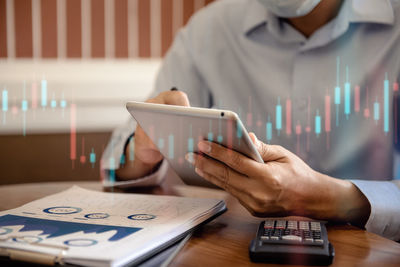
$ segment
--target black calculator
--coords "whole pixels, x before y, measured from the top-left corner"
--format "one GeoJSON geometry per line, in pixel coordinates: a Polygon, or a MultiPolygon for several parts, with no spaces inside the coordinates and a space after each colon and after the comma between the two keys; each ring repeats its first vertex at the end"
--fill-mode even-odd
{"type": "Polygon", "coordinates": [[[250,259],[254,262],[279,263],[284,264],[319,265],[331,265],[335,254],[334,249],[328,239],[326,227],[323,222],[315,221],[282,220],[276,219],[270,219],[260,223],[256,237],[251,243],[249,249],[250,259]]]}

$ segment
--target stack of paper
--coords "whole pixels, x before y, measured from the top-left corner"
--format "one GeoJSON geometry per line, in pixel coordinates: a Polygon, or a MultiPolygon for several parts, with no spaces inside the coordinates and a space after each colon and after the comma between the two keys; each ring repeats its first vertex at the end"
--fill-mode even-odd
{"type": "Polygon", "coordinates": [[[203,222],[220,214],[227,209],[223,200],[186,198],[181,197],[135,194],[107,193],[87,190],[77,187],[73,187],[65,191],[37,200],[16,209],[0,212],[0,255],[23,260],[44,263],[64,263],[88,266],[119,266],[130,263],[134,264],[140,262],[164,248],[180,238],[191,229],[203,222]]]}

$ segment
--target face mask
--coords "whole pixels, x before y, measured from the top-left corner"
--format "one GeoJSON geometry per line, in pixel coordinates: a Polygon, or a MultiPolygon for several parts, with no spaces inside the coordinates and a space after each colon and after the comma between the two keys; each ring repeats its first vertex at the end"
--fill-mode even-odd
{"type": "Polygon", "coordinates": [[[270,11],[276,15],[280,17],[287,18],[300,17],[306,15],[312,11],[322,0],[257,0],[262,4],[270,11]]]}

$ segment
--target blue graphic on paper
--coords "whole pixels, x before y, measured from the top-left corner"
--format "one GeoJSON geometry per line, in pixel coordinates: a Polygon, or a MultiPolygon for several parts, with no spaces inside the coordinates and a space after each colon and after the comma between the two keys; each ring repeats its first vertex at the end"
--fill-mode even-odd
{"type": "Polygon", "coordinates": [[[70,246],[85,247],[95,245],[99,242],[97,240],[89,239],[85,239],[81,238],[79,239],[72,239],[64,241],[64,244],[70,246]]]}
{"type": "Polygon", "coordinates": [[[1,227],[0,228],[0,235],[5,235],[12,232],[13,230],[9,228],[1,227]]]}
{"type": "Polygon", "coordinates": [[[11,239],[15,242],[22,243],[37,243],[42,241],[43,239],[43,238],[36,236],[18,236],[11,239]]]}
{"type": "Polygon", "coordinates": [[[92,214],[88,214],[84,215],[85,218],[90,219],[104,219],[109,217],[109,214],[105,213],[90,213],[92,214]]]}
{"type": "Polygon", "coordinates": [[[43,210],[43,212],[51,214],[72,214],[81,212],[82,210],[81,208],[65,206],[60,206],[58,207],[54,207],[48,208],[43,210]]]}
{"type": "Polygon", "coordinates": [[[24,227],[18,232],[35,231],[43,231],[41,235],[50,235],[46,238],[53,238],[75,233],[83,231],[85,233],[93,233],[100,234],[109,231],[117,231],[114,235],[107,240],[110,241],[118,241],[142,229],[137,227],[129,227],[115,226],[70,222],[42,219],[25,217],[21,216],[13,215],[5,215],[0,217],[0,227],[9,226],[23,225],[24,227]]]}
{"type": "Polygon", "coordinates": [[[134,214],[129,216],[128,215],[128,219],[135,220],[151,220],[156,218],[156,216],[155,215],[147,214],[134,214]]]}

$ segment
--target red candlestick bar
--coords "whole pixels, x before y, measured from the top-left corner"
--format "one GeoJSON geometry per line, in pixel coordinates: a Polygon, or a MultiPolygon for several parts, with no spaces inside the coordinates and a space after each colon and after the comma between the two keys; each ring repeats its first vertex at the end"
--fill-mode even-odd
{"type": "Polygon", "coordinates": [[[86,162],[86,158],[84,150],[85,141],[83,136],[82,138],[82,155],[80,156],[80,160],[81,164],[84,164],[86,162]]]}
{"type": "Polygon", "coordinates": [[[329,134],[331,131],[331,105],[330,103],[331,99],[330,95],[326,95],[325,98],[325,130],[327,134],[326,137],[326,142],[327,150],[329,150],[330,146],[329,134]]]}
{"type": "MultiPolygon", "coordinates": [[[[233,121],[230,119],[229,118],[227,125],[227,144],[229,149],[231,149],[233,148],[233,121]]],[[[228,150],[230,151],[232,150],[228,150]]]]}
{"type": "Polygon", "coordinates": [[[292,100],[288,99],[286,101],[286,133],[287,135],[291,135],[292,131],[291,126],[292,122],[291,121],[291,113],[292,108],[291,101],[292,100]]]}
{"type": "Polygon", "coordinates": [[[326,132],[330,132],[331,130],[331,114],[330,95],[326,95],[325,98],[325,130],[326,132]]]}
{"type": "Polygon", "coordinates": [[[296,150],[298,156],[300,153],[300,137],[302,130],[301,131],[301,126],[299,122],[297,122],[297,124],[295,128],[295,132],[297,136],[297,143],[296,150]]]}
{"type": "Polygon", "coordinates": [[[365,118],[369,118],[370,117],[369,102],[369,91],[367,86],[366,91],[366,102],[365,100],[366,104],[365,102],[364,116],[365,118]]]}
{"type": "Polygon", "coordinates": [[[249,103],[247,116],[246,121],[247,119],[247,126],[251,127],[252,125],[252,107],[251,96],[249,96],[249,103]]]}
{"type": "Polygon", "coordinates": [[[76,104],[71,104],[70,115],[70,158],[72,162],[72,168],[74,168],[74,162],[76,159],[76,104]]]}
{"type": "Polygon", "coordinates": [[[358,86],[355,86],[354,97],[354,108],[355,112],[359,112],[360,110],[360,86],[356,85],[358,86]]]}

